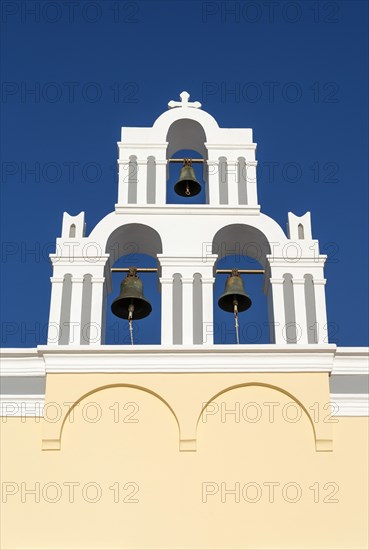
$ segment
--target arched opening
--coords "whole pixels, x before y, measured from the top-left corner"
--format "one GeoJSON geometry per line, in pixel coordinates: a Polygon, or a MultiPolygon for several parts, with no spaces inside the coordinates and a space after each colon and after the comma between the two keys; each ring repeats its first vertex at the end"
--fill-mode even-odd
{"type": "Polygon", "coordinates": [[[71,224],[70,226],[69,235],[70,238],[75,238],[76,234],[76,226],[75,224],[71,224]]]}
{"type": "Polygon", "coordinates": [[[208,198],[206,190],[207,184],[207,150],[205,146],[206,139],[206,135],[202,126],[196,121],[188,119],[181,119],[174,122],[169,128],[166,139],[168,143],[167,152],[168,165],[167,178],[167,204],[203,204],[208,203],[208,198]],[[175,162],[175,159],[193,159],[192,167],[194,171],[196,179],[201,184],[201,192],[195,195],[183,197],[177,194],[174,189],[174,185],[178,181],[183,164],[179,162],[175,162]]]}
{"type": "Polygon", "coordinates": [[[300,224],[302,223],[298,224],[298,239],[302,239],[306,238],[304,236],[304,228],[302,224],[300,224]]]}
{"type": "MultiPolygon", "coordinates": [[[[118,227],[110,236],[107,243],[106,252],[110,254],[110,267],[127,269],[128,267],[147,268],[158,268],[157,255],[162,253],[162,245],[160,235],[152,228],[142,224],[129,224],[118,227]]],[[[160,272],[137,272],[143,286],[143,295],[151,303],[152,309],[151,314],[140,320],[133,320],[133,336],[135,345],[150,344],[161,344],[161,297],[158,279],[160,272]]],[[[111,291],[106,301],[106,333],[105,344],[124,345],[131,343],[128,321],[115,317],[111,311],[111,303],[120,295],[120,285],[123,279],[127,277],[127,272],[113,272],[111,279],[111,291]]]]}
{"type": "MultiPolygon", "coordinates": [[[[250,270],[263,270],[267,264],[266,255],[270,253],[270,246],[264,234],[259,230],[251,226],[240,224],[234,224],[225,227],[218,231],[213,240],[212,253],[219,255],[215,268],[214,300],[213,304],[214,310],[214,344],[236,344],[235,322],[233,314],[222,310],[218,305],[219,298],[224,292],[227,279],[230,274],[216,274],[217,270],[245,269],[250,270]]],[[[241,274],[246,294],[252,299],[252,306],[246,311],[239,314],[239,338],[240,344],[261,344],[270,342],[270,318],[274,314],[268,310],[268,304],[264,288],[264,275],[260,274],[241,274]]]]}

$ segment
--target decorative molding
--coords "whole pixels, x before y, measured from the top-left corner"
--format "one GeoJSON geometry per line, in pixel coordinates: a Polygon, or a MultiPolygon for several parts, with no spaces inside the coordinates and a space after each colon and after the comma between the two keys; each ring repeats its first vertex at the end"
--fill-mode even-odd
{"type": "Polygon", "coordinates": [[[0,416],[5,417],[43,417],[45,397],[44,395],[0,395],[0,416]]]}
{"type": "Polygon", "coordinates": [[[182,345],[164,346],[129,345],[121,346],[41,346],[37,349],[44,359],[47,373],[88,372],[112,373],[155,372],[167,373],[190,372],[194,373],[208,372],[332,372],[334,356],[336,346],[328,344],[324,346],[314,345],[286,345],[282,346],[274,345],[260,345],[256,346],[244,345],[196,345],[186,347],[182,345]]]}
{"type": "Polygon", "coordinates": [[[237,207],[226,205],[215,206],[204,204],[199,205],[193,204],[189,206],[185,204],[167,205],[160,205],[156,206],[152,205],[144,207],[139,207],[136,205],[125,205],[115,204],[115,213],[120,214],[147,215],[202,215],[207,215],[212,216],[216,215],[227,216],[239,216],[244,214],[251,215],[260,215],[260,205],[254,206],[241,205],[237,207]]]}
{"type": "Polygon", "coordinates": [[[42,354],[38,352],[37,348],[5,348],[1,350],[0,365],[0,376],[32,376],[34,377],[45,376],[46,372],[45,369],[45,365],[42,354]]]}
{"type": "Polygon", "coordinates": [[[156,345],[115,346],[99,345],[62,346],[54,345],[39,346],[38,348],[5,348],[1,350],[0,376],[45,376],[46,372],[230,372],[327,372],[333,375],[361,375],[369,374],[368,362],[369,358],[369,348],[337,348],[334,344],[284,345],[269,344],[261,345],[203,345],[186,346],[179,345],[168,346],[156,345]]]}
{"type": "Polygon", "coordinates": [[[338,347],[335,356],[332,374],[335,375],[339,374],[342,375],[369,374],[369,347],[338,347]]]}
{"type": "Polygon", "coordinates": [[[369,394],[347,394],[342,393],[338,394],[330,394],[331,402],[338,405],[338,411],[333,413],[333,416],[341,417],[350,416],[358,417],[363,416],[369,416],[369,394]]]}

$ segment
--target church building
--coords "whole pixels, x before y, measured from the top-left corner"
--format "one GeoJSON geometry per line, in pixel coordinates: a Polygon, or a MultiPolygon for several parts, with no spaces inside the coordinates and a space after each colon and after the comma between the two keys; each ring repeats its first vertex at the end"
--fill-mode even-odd
{"type": "Polygon", "coordinates": [[[286,211],[286,229],[261,211],[258,199],[256,147],[251,128],[224,128],[184,91],[150,127],[123,127],[118,145],[118,194],[114,209],[87,234],[84,211],[75,216],[65,213],[54,253],[49,256],[53,266],[47,343],[31,349],[3,349],[1,355],[1,548],[8,550],[363,550],[368,548],[368,348],[339,346],[329,340],[324,268],[327,259],[313,235],[310,211],[301,216],[286,211]],[[262,321],[263,341],[255,341],[243,328],[253,309],[262,321]],[[107,317],[113,315],[127,338],[111,342],[107,333],[107,317]]]}

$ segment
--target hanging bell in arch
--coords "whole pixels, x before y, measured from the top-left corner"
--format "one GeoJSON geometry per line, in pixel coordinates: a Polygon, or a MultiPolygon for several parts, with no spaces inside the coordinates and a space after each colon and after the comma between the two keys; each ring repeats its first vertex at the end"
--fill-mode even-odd
{"type": "Polygon", "coordinates": [[[234,313],[242,312],[250,308],[252,302],[249,296],[246,294],[242,278],[237,269],[233,269],[230,275],[227,279],[224,292],[220,297],[218,301],[218,306],[223,310],[227,312],[234,313]]]}
{"type": "Polygon", "coordinates": [[[126,278],[121,283],[119,296],[111,303],[111,310],[113,314],[120,318],[130,320],[128,321],[142,319],[148,316],[152,312],[152,307],[149,301],[143,296],[143,285],[137,274],[137,269],[133,267],[130,267],[126,278]]]}
{"type": "Polygon", "coordinates": [[[184,159],[183,165],[181,169],[179,179],[175,185],[174,189],[177,194],[181,196],[188,197],[194,196],[201,192],[201,184],[197,181],[194,169],[193,168],[191,159],[184,159]]]}

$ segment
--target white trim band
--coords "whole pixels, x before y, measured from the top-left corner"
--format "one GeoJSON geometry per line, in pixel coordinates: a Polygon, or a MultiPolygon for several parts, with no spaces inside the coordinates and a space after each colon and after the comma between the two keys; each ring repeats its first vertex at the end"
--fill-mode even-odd
{"type": "Polygon", "coordinates": [[[343,417],[347,416],[352,417],[358,417],[362,416],[365,417],[369,416],[369,394],[331,394],[330,396],[331,402],[337,404],[338,408],[338,412],[334,412],[334,416],[343,417]]]}
{"type": "Polygon", "coordinates": [[[0,417],[43,417],[45,395],[0,395],[0,417]]]}

